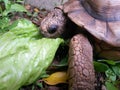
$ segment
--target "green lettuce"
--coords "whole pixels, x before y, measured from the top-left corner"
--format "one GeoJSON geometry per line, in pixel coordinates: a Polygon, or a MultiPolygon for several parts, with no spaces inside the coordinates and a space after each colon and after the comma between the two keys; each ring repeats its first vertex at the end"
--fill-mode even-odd
{"type": "Polygon", "coordinates": [[[26,85],[33,83],[36,79],[38,79],[51,63],[54,57],[56,51],[59,46],[63,41],[63,39],[57,38],[58,39],[54,39],[42,38],[41,36],[38,32],[38,30],[34,24],[33,24],[29,21],[25,19],[20,19],[22,20],[17,20],[17,21],[13,23],[9,31],[5,33],[0,36],[0,90],[18,90],[21,86],[26,85]]]}

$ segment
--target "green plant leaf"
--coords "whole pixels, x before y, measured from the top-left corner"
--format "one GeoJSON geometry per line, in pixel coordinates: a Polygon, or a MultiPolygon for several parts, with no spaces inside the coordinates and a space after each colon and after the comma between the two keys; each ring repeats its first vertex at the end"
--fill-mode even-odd
{"type": "Polygon", "coordinates": [[[107,60],[103,59],[105,60],[97,60],[100,62],[104,62],[111,65],[115,65],[116,63],[116,61],[111,60],[107,60]]]}
{"type": "Polygon", "coordinates": [[[9,15],[8,14],[8,13],[15,12],[26,12],[28,11],[24,8],[25,7],[19,4],[15,4],[17,3],[9,5],[9,9],[8,7],[7,9],[3,11],[2,15],[5,16],[9,15]]]}
{"type": "Polygon", "coordinates": [[[100,72],[104,72],[109,69],[108,65],[106,65],[106,64],[94,61],[94,67],[96,71],[100,72]]]}
{"type": "Polygon", "coordinates": [[[63,39],[57,38],[55,39],[41,38],[40,34],[38,34],[38,30],[34,24],[33,24],[29,21],[25,19],[21,19],[23,20],[18,20],[15,22],[16,27],[11,28],[11,30],[5,33],[0,36],[0,75],[0,90],[18,90],[21,86],[26,85],[28,85],[32,83],[37,79],[43,75],[43,73],[51,63],[53,59],[57,49],[59,46],[63,41],[63,39]]]}
{"type": "Polygon", "coordinates": [[[10,0],[0,0],[4,2],[6,10],[7,9],[9,9],[11,5],[11,4],[10,0]]]}
{"type": "Polygon", "coordinates": [[[24,8],[25,7],[19,4],[12,4],[10,10],[13,11],[21,12],[25,12],[28,11],[24,8]]]}
{"type": "Polygon", "coordinates": [[[36,85],[41,88],[43,88],[43,84],[39,82],[36,82],[36,85]]]}
{"type": "Polygon", "coordinates": [[[117,65],[112,66],[112,68],[115,74],[120,77],[120,63],[115,64],[117,65]]]}
{"type": "Polygon", "coordinates": [[[115,81],[116,79],[116,74],[110,69],[108,69],[105,73],[107,77],[110,81],[115,81]]]}
{"type": "MultiPolygon", "coordinates": [[[[10,21],[8,17],[2,17],[4,18],[0,19],[0,29],[3,29],[9,26],[10,25],[10,21]]],[[[0,30],[0,32],[1,32],[1,31],[0,30]]]]}
{"type": "Polygon", "coordinates": [[[106,81],[105,83],[107,90],[120,90],[118,88],[114,86],[111,82],[106,81]]]}
{"type": "Polygon", "coordinates": [[[16,0],[17,3],[24,3],[26,1],[22,0],[16,0]]]}

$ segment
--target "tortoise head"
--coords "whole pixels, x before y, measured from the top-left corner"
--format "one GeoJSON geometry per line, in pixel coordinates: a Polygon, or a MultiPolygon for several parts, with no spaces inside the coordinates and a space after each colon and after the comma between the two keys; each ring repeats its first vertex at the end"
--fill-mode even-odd
{"type": "Polygon", "coordinates": [[[83,6],[90,15],[97,19],[105,21],[116,21],[120,20],[120,8],[119,10],[120,6],[120,0],[83,0],[81,1],[83,6]]]}
{"type": "Polygon", "coordinates": [[[55,38],[61,36],[64,31],[65,23],[66,23],[66,19],[63,12],[60,8],[56,8],[48,14],[41,22],[40,29],[41,33],[46,37],[55,38]]]}

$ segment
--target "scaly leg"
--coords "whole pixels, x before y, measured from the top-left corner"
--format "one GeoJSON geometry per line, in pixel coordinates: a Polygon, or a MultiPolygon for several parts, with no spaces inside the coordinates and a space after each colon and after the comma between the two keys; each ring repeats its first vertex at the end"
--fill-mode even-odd
{"type": "Polygon", "coordinates": [[[69,90],[94,90],[94,86],[95,76],[93,64],[93,53],[91,45],[87,38],[82,34],[78,34],[76,35],[72,38],[70,42],[69,57],[69,62],[68,60],[69,64],[68,70],[69,84],[69,90]]]}

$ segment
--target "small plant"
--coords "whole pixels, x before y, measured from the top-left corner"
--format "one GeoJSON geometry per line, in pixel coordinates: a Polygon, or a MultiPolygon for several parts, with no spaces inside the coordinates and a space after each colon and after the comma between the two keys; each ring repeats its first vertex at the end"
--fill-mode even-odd
{"type": "Polygon", "coordinates": [[[20,2],[21,4],[22,0],[12,0],[14,1],[10,0],[0,0],[0,33],[5,31],[8,30],[11,24],[10,20],[10,16],[12,16],[16,13],[14,12],[27,12],[23,5],[19,4],[20,2]]]}
{"type": "Polygon", "coordinates": [[[107,89],[108,90],[119,90],[119,88],[120,80],[119,82],[120,76],[120,62],[108,60],[97,60],[99,61],[94,61],[95,70],[98,72],[104,72],[106,77],[105,80],[105,85],[107,89]]]}

